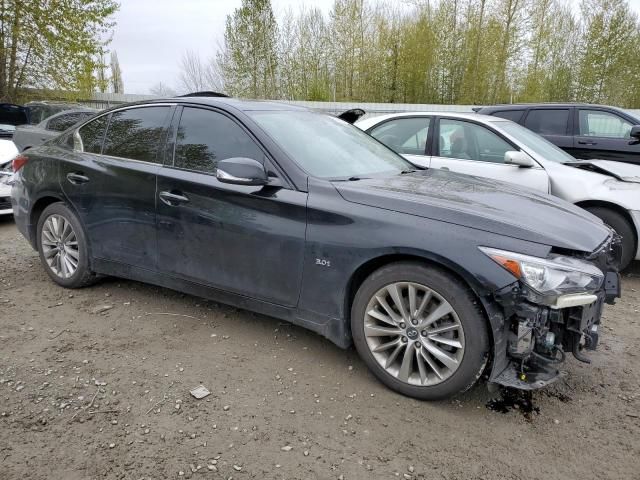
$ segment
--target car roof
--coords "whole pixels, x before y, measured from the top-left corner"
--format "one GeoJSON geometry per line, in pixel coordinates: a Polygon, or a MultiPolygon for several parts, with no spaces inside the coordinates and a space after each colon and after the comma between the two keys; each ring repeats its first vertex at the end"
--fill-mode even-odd
{"type": "Polygon", "coordinates": [[[528,103],[502,104],[492,105],[478,108],[478,111],[485,111],[492,110],[490,111],[517,110],[521,110],[525,108],[553,108],[557,107],[562,108],[567,108],[579,106],[580,107],[589,107],[608,108],[616,110],[621,110],[618,108],[613,106],[605,105],[576,102],[567,102],[563,103],[559,102],[544,102],[542,103],[528,103]]]}
{"type": "Polygon", "coordinates": [[[425,116],[441,116],[453,118],[474,120],[486,123],[504,122],[509,121],[498,117],[471,112],[437,111],[413,111],[409,112],[401,112],[369,117],[355,123],[360,129],[365,129],[384,121],[395,118],[425,116]]]}
{"type": "MultiPolygon", "coordinates": [[[[182,96],[177,97],[138,102],[126,105],[128,106],[149,104],[156,103],[164,103],[199,104],[207,106],[217,106],[219,107],[230,106],[242,111],[311,111],[307,108],[278,102],[213,96],[182,96]]],[[[126,106],[121,104],[119,107],[126,106]]]]}
{"type": "Polygon", "coordinates": [[[100,111],[100,110],[88,107],[83,107],[79,108],[75,108],[58,112],[52,115],[46,119],[45,120],[51,119],[51,118],[65,115],[75,113],[94,113],[100,111]]]}

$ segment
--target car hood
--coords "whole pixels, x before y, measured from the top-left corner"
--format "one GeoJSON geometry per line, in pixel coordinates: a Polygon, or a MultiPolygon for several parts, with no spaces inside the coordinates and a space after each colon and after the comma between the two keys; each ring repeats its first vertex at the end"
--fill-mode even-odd
{"type": "Polygon", "coordinates": [[[519,187],[515,185],[484,178],[430,169],[429,170],[388,177],[345,182],[334,182],[335,187],[345,200],[352,202],[428,218],[556,247],[585,252],[592,252],[608,238],[610,231],[599,219],[582,209],[555,197],[519,187]]]}
{"type": "Polygon", "coordinates": [[[564,163],[567,165],[599,173],[613,177],[621,181],[635,183],[640,183],[640,165],[604,160],[583,160],[579,161],[564,163]]]}

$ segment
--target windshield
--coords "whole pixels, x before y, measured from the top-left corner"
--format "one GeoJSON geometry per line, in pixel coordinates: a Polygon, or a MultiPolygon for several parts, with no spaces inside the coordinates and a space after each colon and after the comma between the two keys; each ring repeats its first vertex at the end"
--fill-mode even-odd
{"type": "Polygon", "coordinates": [[[317,177],[330,179],[361,178],[379,174],[395,174],[414,168],[410,163],[359,129],[337,118],[318,113],[302,111],[263,111],[248,113],[273,139],[281,148],[309,174],[317,177]]]}
{"type": "Polygon", "coordinates": [[[520,125],[510,121],[495,122],[497,126],[513,137],[525,147],[546,160],[562,163],[576,161],[576,159],[561,149],[537,134],[526,128],[520,125]]]}

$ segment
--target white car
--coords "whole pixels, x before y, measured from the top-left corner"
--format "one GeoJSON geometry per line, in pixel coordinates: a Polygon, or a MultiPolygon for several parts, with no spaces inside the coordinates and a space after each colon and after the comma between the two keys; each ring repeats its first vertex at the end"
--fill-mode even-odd
{"type": "Polygon", "coordinates": [[[640,165],[601,160],[589,160],[579,161],[535,133],[511,121],[492,116],[449,112],[405,112],[366,118],[354,124],[418,166],[452,171],[510,182],[552,194],[588,210],[617,231],[622,237],[623,258],[621,268],[626,267],[634,259],[640,259],[640,165]]]}
{"type": "Polygon", "coordinates": [[[5,215],[13,213],[11,205],[11,187],[9,183],[13,175],[11,160],[18,154],[18,150],[12,141],[7,139],[2,139],[0,142],[0,215],[5,215]]]}

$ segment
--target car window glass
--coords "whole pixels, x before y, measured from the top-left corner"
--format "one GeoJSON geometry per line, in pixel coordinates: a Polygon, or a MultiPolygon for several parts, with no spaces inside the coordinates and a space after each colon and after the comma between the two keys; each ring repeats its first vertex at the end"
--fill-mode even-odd
{"type": "Polygon", "coordinates": [[[614,114],[608,112],[593,110],[587,110],[581,109],[579,112],[579,130],[581,136],[590,136],[614,138],[629,138],[632,125],[631,123],[614,114]]]}
{"type": "Polygon", "coordinates": [[[218,161],[229,158],[242,157],[254,159],[263,163],[264,156],[261,150],[257,145],[241,127],[228,117],[220,113],[203,109],[186,107],[183,111],[177,133],[174,165],[179,168],[210,173],[214,172],[218,161]]]}
{"type": "Polygon", "coordinates": [[[567,126],[569,115],[569,109],[532,109],[528,114],[525,120],[524,126],[537,133],[544,135],[566,135],[567,131],[567,126]]]}
{"type": "Polygon", "coordinates": [[[367,178],[373,175],[390,175],[414,169],[413,165],[360,129],[336,117],[309,111],[283,111],[253,111],[247,112],[283,151],[306,172],[314,176],[339,180],[354,178],[367,178]]]}
{"type": "Polygon", "coordinates": [[[440,127],[438,155],[444,157],[473,160],[497,163],[503,163],[505,153],[515,149],[511,145],[496,134],[485,127],[474,123],[456,120],[442,119],[440,123],[440,127]]]}
{"type": "Polygon", "coordinates": [[[84,113],[79,112],[63,115],[50,119],[47,125],[47,130],[56,131],[63,131],[72,126],[83,118],[87,117],[90,113],[84,113]]]}
{"type": "Polygon", "coordinates": [[[525,110],[506,110],[502,111],[497,111],[491,114],[491,115],[495,116],[516,122],[518,122],[521,118],[524,111],[525,110]]]}
{"type": "Polygon", "coordinates": [[[76,131],[73,136],[73,146],[76,151],[100,154],[104,137],[108,122],[109,115],[103,115],[88,123],[83,126],[76,131]]]}
{"type": "Polygon", "coordinates": [[[158,163],[158,151],[163,139],[164,128],[170,107],[166,106],[154,106],[128,109],[112,113],[104,144],[103,154],[123,158],[158,163]]]}
{"type": "Polygon", "coordinates": [[[395,151],[402,154],[425,155],[425,149],[430,123],[430,118],[400,118],[394,120],[385,122],[371,130],[370,134],[384,144],[395,151]]]}

